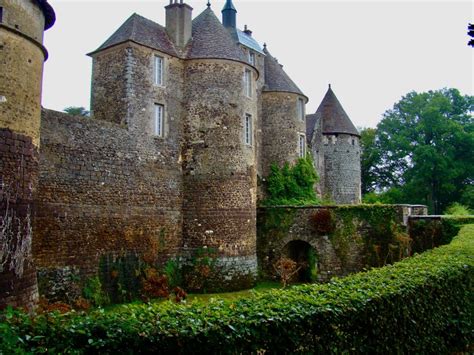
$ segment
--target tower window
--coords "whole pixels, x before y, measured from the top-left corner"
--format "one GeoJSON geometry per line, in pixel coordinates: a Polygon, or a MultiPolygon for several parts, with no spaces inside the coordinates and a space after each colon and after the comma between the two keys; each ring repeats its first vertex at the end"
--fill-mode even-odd
{"type": "Polygon", "coordinates": [[[3,7],[0,7],[0,23],[4,22],[3,21],[3,7]]]}
{"type": "Polygon", "coordinates": [[[244,143],[251,146],[252,145],[253,137],[253,126],[252,117],[250,114],[246,114],[245,116],[244,125],[244,143]]]}
{"type": "Polygon", "coordinates": [[[164,62],[164,58],[160,56],[155,56],[154,59],[154,73],[155,85],[159,86],[163,86],[163,74],[164,62]]]}
{"type": "Polygon", "coordinates": [[[298,143],[299,145],[299,156],[300,158],[304,158],[306,154],[306,138],[304,134],[299,134],[298,140],[299,139],[298,143]]]}
{"type": "Polygon", "coordinates": [[[154,134],[159,137],[163,137],[164,135],[164,106],[160,104],[155,104],[154,126],[154,134]]]}
{"type": "Polygon", "coordinates": [[[298,118],[303,121],[305,120],[305,104],[303,99],[299,98],[297,102],[298,118]]]}
{"type": "Polygon", "coordinates": [[[254,66],[255,66],[256,62],[255,57],[255,53],[250,50],[249,51],[249,63],[254,66]]]}
{"type": "Polygon", "coordinates": [[[248,97],[252,97],[252,74],[250,70],[246,69],[244,73],[244,85],[245,95],[248,97]]]}

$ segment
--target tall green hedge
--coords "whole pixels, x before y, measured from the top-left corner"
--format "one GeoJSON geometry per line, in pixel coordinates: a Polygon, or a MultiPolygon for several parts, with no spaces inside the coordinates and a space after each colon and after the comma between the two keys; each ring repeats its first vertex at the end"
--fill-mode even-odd
{"type": "Polygon", "coordinates": [[[474,224],[463,227],[460,233],[451,243],[390,266],[333,280],[329,284],[300,286],[289,290],[278,290],[234,302],[214,301],[207,304],[176,305],[171,303],[122,306],[113,311],[98,310],[88,314],[47,315],[31,318],[10,310],[3,314],[0,326],[0,352],[87,352],[126,353],[145,352],[168,353],[246,353],[268,350],[272,353],[310,352],[317,353],[432,353],[440,354],[463,350],[473,342],[474,297],[473,286],[474,224]]]}

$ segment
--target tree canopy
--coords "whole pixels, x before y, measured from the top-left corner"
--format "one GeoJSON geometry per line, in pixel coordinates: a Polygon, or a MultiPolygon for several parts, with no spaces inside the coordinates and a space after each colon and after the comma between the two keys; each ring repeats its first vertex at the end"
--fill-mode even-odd
{"type": "Polygon", "coordinates": [[[68,113],[70,115],[87,117],[90,116],[90,112],[83,107],[69,106],[71,107],[66,107],[64,110],[64,112],[68,113]]]}
{"type": "Polygon", "coordinates": [[[471,113],[474,109],[474,97],[461,95],[457,89],[444,89],[422,93],[410,92],[385,113],[376,130],[368,129],[363,130],[361,140],[363,148],[362,165],[363,191],[367,193],[375,191],[380,192],[385,191],[394,199],[393,203],[420,203],[427,204],[432,212],[439,213],[452,203],[470,197],[465,195],[472,195],[472,186],[474,182],[474,119],[471,113]]]}

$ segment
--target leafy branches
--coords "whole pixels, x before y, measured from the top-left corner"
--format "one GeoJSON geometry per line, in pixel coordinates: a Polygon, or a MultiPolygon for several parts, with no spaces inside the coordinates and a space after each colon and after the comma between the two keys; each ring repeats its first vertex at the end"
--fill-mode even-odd
{"type": "Polygon", "coordinates": [[[267,180],[267,186],[268,198],[263,203],[263,205],[271,206],[272,205],[296,205],[319,204],[319,201],[316,196],[314,189],[314,185],[319,179],[309,154],[304,158],[300,158],[294,166],[287,163],[281,168],[276,164],[272,164],[271,168],[271,172],[267,180]]]}

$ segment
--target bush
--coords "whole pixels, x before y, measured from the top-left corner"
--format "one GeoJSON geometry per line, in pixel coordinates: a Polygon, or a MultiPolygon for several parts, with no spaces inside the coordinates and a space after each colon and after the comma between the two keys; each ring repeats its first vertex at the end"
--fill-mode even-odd
{"type": "Polygon", "coordinates": [[[473,342],[474,298],[473,287],[474,224],[463,227],[459,235],[449,244],[386,267],[333,280],[329,284],[297,286],[291,289],[270,291],[252,298],[231,302],[215,300],[207,304],[178,305],[170,303],[119,306],[114,312],[97,311],[86,314],[71,313],[66,315],[52,314],[32,318],[10,309],[1,315],[0,330],[0,352],[44,352],[121,353],[146,352],[169,353],[252,353],[260,352],[285,353],[301,352],[324,353],[447,353],[464,350],[473,342]]]}
{"type": "Polygon", "coordinates": [[[468,216],[473,214],[467,207],[458,203],[454,203],[450,205],[444,212],[445,215],[460,216],[468,216]]]}

